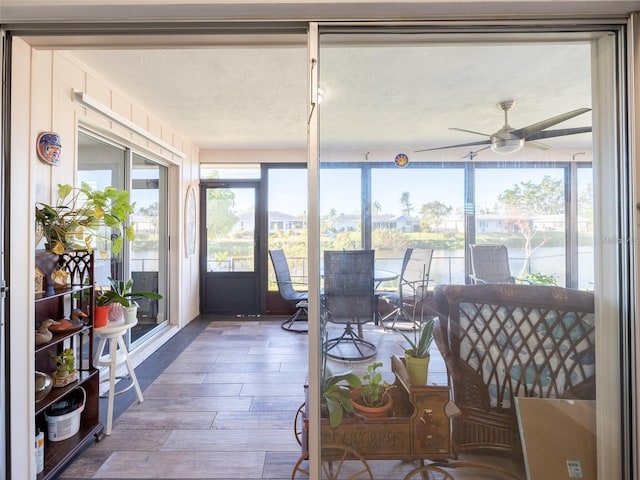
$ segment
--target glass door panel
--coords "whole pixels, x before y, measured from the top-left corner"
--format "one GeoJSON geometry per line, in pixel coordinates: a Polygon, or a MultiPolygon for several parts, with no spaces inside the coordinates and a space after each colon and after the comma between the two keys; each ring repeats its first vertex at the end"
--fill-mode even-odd
{"type": "Polygon", "coordinates": [[[167,168],[137,154],[133,154],[131,176],[131,200],[135,203],[134,224],[137,238],[132,244],[130,256],[130,268],[134,291],[150,291],[162,294],[163,298],[159,300],[138,299],[138,324],[131,333],[133,343],[166,321],[166,303],[167,295],[166,274],[168,261],[167,234],[167,203],[167,168]]]}
{"type": "Polygon", "coordinates": [[[240,188],[220,188],[207,190],[207,230],[211,236],[207,244],[207,272],[251,272],[255,270],[255,220],[256,216],[255,193],[254,189],[240,188]]]}
{"type": "MultiPolygon", "coordinates": [[[[578,354],[556,359],[563,365],[577,366],[568,377],[555,360],[541,381],[530,384],[535,362],[486,377],[481,351],[468,352],[480,378],[487,380],[485,396],[477,400],[510,415],[511,443],[499,450],[513,452],[507,468],[524,478],[525,470],[514,408],[518,396],[562,397],[561,391],[539,393],[535,388],[543,384],[562,385],[563,392],[584,381],[590,386],[578,397],[587,403],[594,400],[595,315],[593,296],[598,233],[593,224],[593,162],[592,122],[608,112],[592,112],[592,70],[613,79],[615,72],[603,72],[604,58],[593,54],[597,44],[611,42],[606,32],[571,32],[518,33],[430,34],[411,29],[391,28],[341,31],[338,27],[319,28],[318,87],[323,90],[323,102],[317,108],[318,127],[320,232],[310,250],[321,262],[326,251],[373,249],[376,259],[397,266],[407,246],[436,247],[448,263],[437,275],[437,295],[454,286],[467,288],[469,244],[492,243],[508,246],[513,272],[544,284],[544,291],[587,299],[586,316],[568,317],[555,327],[566,329],[566,345],[558,345],[558,353],[577,346],[578,354]],[[585,344],[576,343],[577,328],[583,329],[585,344]],[[506,382],[503,390],[490,383],[496,379],[506,382]],[[496,391],[506,391],[507,399],[495,397],[496,391]]],[[[404,478],[416,464],[396,460],[443,459],[483,450],[482,460],[490,471],[506,459],[490,454],[495,439],[466,437],[474,428],[463,390],[450,374],[452,367],[433,346],[427,385],[396,385],[402,392],[392,415],[376,420],[353,419],[350,409],[342,410],[343,417],[331,426],[331,404],[330,374],[351,371],[367,383],[368,369],[375,361],[384,381],[392,384],[403,367],[392,359],[405,356],[406,340],[398,332],[372,321],[360,322],[355,316],[336,323],[325,292],[309,302],[319,304],[319,394],[320,462],[327,468],[343,456],[328,444],[345,443],[350,468],[371,473],[373,478],[404,478]],[[374,344],[375,355],[360,362],[349,362],[325,353],[333,344],[326,340],[343,331],[374,344]],[[450,398],[459,403],[463,416],[452,418],[445,412],[450,398]]],[[[525,337],[534,342],[543,331],[549,332],[536,351],[545,352],[557,339],[558,328],[550,328],[554,316],[544,309],[537,319],[546,319],[540,327],[511,339],[514,343],[525,337]]],[[[618,355],[614,336],[598,337],[599,349],[614,349],[606,355],[618,355]]],[[[493,365],[515,361],[508,348],[501,345],[493,365]]],[[[606,162],[616,158],[617,146],[609,142],[599,156],[606,162]]],[[[501,305],[477,338],[500,323],[501,305]]],[[[617,405],[618,392],[608,390],[602,404],[617,405]]],[[[599,458],[594,437],[584,458],[599,458]]],[[[323,270],[321,265],[316,280],[322,292],[323,270]]],[[[523,360],[523,345],[516,345],[518,361],[523,360]]],[[[604,82],[597,94],[610,98],[604,82]]],[[[614,163],[601,166],[602,171],[616,171],[614,163]]],[[[507,334],[512,321],[497,329],[507,334]]],[[[595,421],[595,410],[589,410],[588,422],[595,421]]],[[[486,342],[501,342],[500,334],[486,342]]],[[[616,119],[600,119],[602,126],[616,119]]],[[[617,282],[614,273],[606,282],[617,282]]],[[[597,373],[608,377],[615,371],[597,373]]]]}
{"type": "Polygon", "coordinates": [[[201,251],[203,278],[201,300],[201,311],[210,313],[259,314],[259,289],[260,269],[257,261],[259,244],[259,218],[257,206],[259,195],[259,182],[218,183],[214,182],[203,182],[202,187],[201,223],[207,227],[202,230],[201,251]]]}
{"type": "MultiPolygon", "coordinates": [[[[78,155],[79,161],[78,182],[85,182],[97,189],[103,189],[109,185],[120,189],[125,189],[125,168],[127,156],[127,151],[122,147],[96,138],[79,131],[78,140],[78,155]]],[[[97,285],[109,287],[110,283],[108,278],[124,278],[125,271],[124,256],[127,249],[125,247],[117,257],[112,254],[109,241],[100,249],[107,255],[95,255],[95,280],[97,285]]],[[[107,238],[110,233],[104,232],[107,238]]]]}

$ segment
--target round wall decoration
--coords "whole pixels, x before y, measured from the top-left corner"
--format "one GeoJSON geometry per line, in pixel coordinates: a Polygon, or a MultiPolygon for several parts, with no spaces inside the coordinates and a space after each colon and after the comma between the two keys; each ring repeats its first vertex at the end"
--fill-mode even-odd
{"type": "Polygon", "coordinates": [[[56,166],[60,164],[60,154],[62,145],[60,136],[54,132],[43,132],[38,136],[37,143],[37,152],[39,159],[48,164],[56,166]]]}
{"type": "Polygon", "coordinates": [[[394,164],[398,167],[406,167],[409,163],[409,159],[407,155],[403,153],[399,153],[395,156],[394,160],[394,164]]]}

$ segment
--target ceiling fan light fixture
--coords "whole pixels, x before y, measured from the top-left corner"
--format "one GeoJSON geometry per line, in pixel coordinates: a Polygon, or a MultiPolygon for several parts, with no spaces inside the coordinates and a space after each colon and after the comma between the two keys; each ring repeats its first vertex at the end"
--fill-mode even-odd
{"type": "Polygon", "coordinates": [[[499,139],[493,138],[491,144],[491,150],[498,154],[509,154],[514,153],[520,150],[524,147],[524,139],[513,138],[507,139],[499,139]]]}

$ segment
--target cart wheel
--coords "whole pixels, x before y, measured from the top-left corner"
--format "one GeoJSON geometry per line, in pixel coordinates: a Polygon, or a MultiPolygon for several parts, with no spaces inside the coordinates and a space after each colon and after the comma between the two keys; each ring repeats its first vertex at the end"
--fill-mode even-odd
{"type": "Polygon", "coordinates": [[[442,468],[434,465],[425,465],[416,468],[411,471],[405,476],[403,480],[455,480],[453,476],[448,472],[442,468]]]}
{"type": "MultiPolygon", "coordinates": [[[[339,445],[328,445],[322,447],[322,456],[321,471],[323,480],[373,480],[373,475],[367,462],[357,451],[350,447],[339,445]]],[[[291,480],[297,480],[305,478],[309,478],[308,453],[305,453],[298,461],[294,467],[291,480]]]]}
{"type": "Polygon", "coordinates": [[[296,438],[297,443],[302,447],[302,439],[303,431],[305,427],[303,415],[306,405],[304,402],[298,409],[295,415],[293,429],[294,427],[294,434],[296,438]]]}
{"type": "MultiPolygon", "coordinates": [[[[494,480],[509,480],[507,479],[519,480],[523,479],[520,475],[507,469],[501,467],[480,462],[468,461],[459,461],[455,460],[445,467],[456,470],[466,468],[485,470],[487,475],[494,480]]],[[[418,467],[408,473],[403,480],[455,480],[455,476],[443,468],[442,464],[438,465],[433,463],[431,464],[418,467]]]]}
{"type": "Polygon", "coordinates": [[[291,480],[308,479],[309,477],[309,468],[308,461],[309,457],[308,452],[305,452],[298,460],[294,466],[292,473],[291,480]]]}

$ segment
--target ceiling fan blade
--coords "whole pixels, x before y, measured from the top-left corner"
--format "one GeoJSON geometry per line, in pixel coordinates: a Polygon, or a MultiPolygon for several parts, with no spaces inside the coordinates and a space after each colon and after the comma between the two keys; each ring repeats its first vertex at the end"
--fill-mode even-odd
{"type": "Polygon", "coordinates": [[[527,140],[533,135],[552,126],[582,114],[590,111],[592,109],[586,108],[582,108],[567,112],[530,125],[522,128],[513,130],[511,134],[519,138],[527,140]]]}
{"type": "Polygon", "coordinates": [[[541,150],[549,150],[550,148],[549,146],[541,142],[527,140],[524,146],[527,147],[536,149],[541,150]]]}
{"type": "Polygon", "coordinates": [[[469,133],[490,137],[490,135],[488,134],[483,133],[465,129],[452,127],[448,129],[451,130],[452,130],[469,133]]]}
{"type": "Polygon", "coordinates": [[[527,142],[534,140],[537,140],[547,138],[585,133],[589,133],[592,131],[592,127],[575,127],[577,128],[559,129],[546,131],[542,131],[527,137],[527,142]]]}
{"type": "Polygon", "coordinates": [[[488,145],[484,147],[474,151],[471,151],[462,157],[460,158],[462,159],[469,158],[470,160],[474,160],[474,159],[478,154],[480,152],[489,148],[490,148],[490,145],[488,145]]]}
{"type": "Polygon", "coordinates": [[[415,150],[414,153],[421,152],[437,150],[469,146],[486,145],[490,145],[491,142],[490,139],[486,139],[488,140],[475,142],[446,146],[430,148],[427,149],[415,150]]]}

